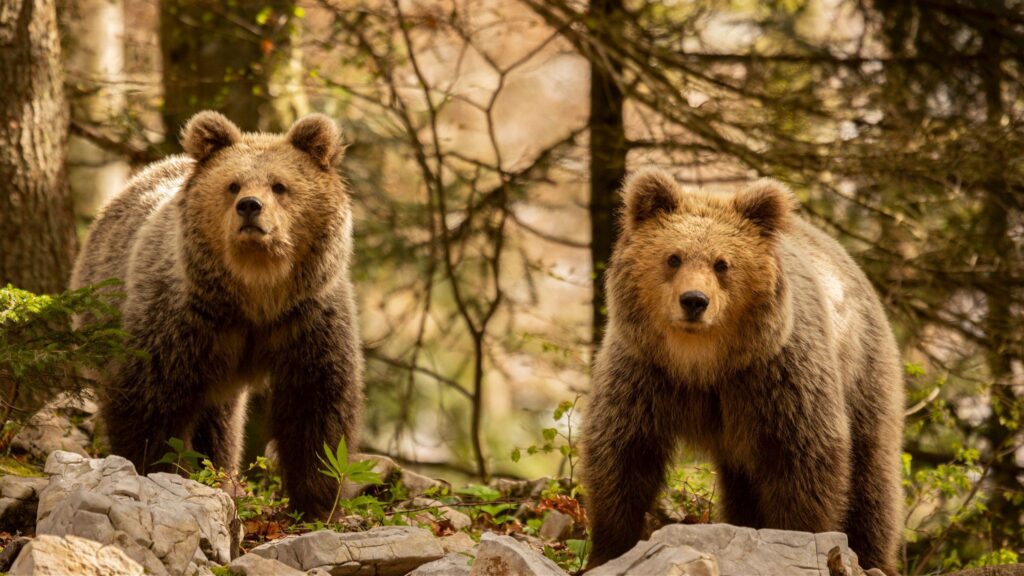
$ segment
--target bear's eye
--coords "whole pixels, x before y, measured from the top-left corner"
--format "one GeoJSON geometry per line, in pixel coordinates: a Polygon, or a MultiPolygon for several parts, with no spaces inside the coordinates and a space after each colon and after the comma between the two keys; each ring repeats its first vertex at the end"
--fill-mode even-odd
{"type": "Polygon", "coordinates": [[[233,194],[237,194],[239,193],[241,188],[240,184],[236,182],[232,182],[229,186],[229,191],[233,194]]]}
{"type": "Polygon", "coordinates": [[[672,254],[667,258],[667,263],[670,268],[679,268],[681,264],[681,259],[677,254],[672,254]]]}
{"type": "Polygon", "coordinates": [[[714,270],[719,273],[723,273],[727,271],[729,267],[728,263],[723,259],[718,259],[714,265],[714,270]]]}
{"type": "Polygon", "coordinates": [[[287,191],[287,187],[283,184],[278,182],[272,185],[272,191],[276,194],[282,194],[287,191]]]}

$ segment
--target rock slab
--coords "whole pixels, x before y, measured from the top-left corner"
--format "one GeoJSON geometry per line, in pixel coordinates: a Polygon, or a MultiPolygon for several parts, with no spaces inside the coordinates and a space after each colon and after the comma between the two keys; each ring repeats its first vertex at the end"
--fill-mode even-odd
{"type": "Polygon", "coordinates": [[[273,541],[254,548],[250,553],[278,561],[292,568],[303,571],[323,569],[333,576],[363,575],[384,576],[402,576],[426,563],[441,559],[446,554],[440,542],[428,530],[403,526],[373,528],[364,532],[341,533],[323,530],[273,541]]]}
{"type": "Polygon", "coordinates": [[[701,552],[689,546],[672,546],[657,542],[645,541],[640,543],[624,555],[589,572],[590,576],[624,576],[636,574],[652,574],[679,576],[720,576],[717,560],[713,555],[701,552]]]}
{"type": "Polygon", "coordinates": [[[696,525],[673,524],[655,531],[649,540],[641,542],[628,553],[593,572],[595,576],[617,574],[626,572],[601,571],[607,567],[620,568],[620,562],[634,555],[641,556],[648,554],[661,555],[660,547],[688,547],[714,556],[717,561],[719,575],[724,576],[826,576],[830,573],[827,565],[829,551],[838,546],[844,567],[850,575],[862,574],[855,553],[848,547],[846,535],[838,532],[814,533],[768,529],[758,530],[724,524],[696,525]]]}
{"type": "Polygon", "coordinates": [[[157,473],[139,477],[130,461],[118,456],[90,460],[74,453],[58,451],[51,454],[44,470],[52,475],[39,497],[37,534],[83,536],[105,545],[114,544],[151,574],[179,574],[196,573],[201,565],[229,563],[240,539],[233,500],[226,493],[174,474],[157,473]]]}
{"type": "Polygon", "coordinates": [[[0,525],[5,530],[11,532],[17,531],[26,532],[33,530],[36,523],[37,507],[39,494],[48,482],[48,478],[21,477],[10,475],[0,477],[0,525]]]}
{"type": "Polygon", "coordinates": [[[499,535],[490,532],[482,534],[476,560],[471,571],[471,576],[566,576],[565,572],[552,561],[527,545],[509,536],[499,535]]]}
{"type": "Polygon", "coordinates": [[[106,545],[87,539],[74,536],[59,537],[50,535],[40,535],[25,545],[8,574],[12,576],[65,576],[69,575],[84,576],[142,576],[145,572],[142,566],[130,558],[116,546],[106,545]]]}

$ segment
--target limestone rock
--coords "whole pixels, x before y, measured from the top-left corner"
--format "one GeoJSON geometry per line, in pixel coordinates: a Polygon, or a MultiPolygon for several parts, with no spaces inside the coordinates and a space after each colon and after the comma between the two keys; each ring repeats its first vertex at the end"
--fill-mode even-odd
{"type": "Polygon", "coordinates": [[[60,537],[49,535],[41,535],[29,542],[22,550],[8,574],[12,576],[64,576],[72,574],[79,576],[141,576],[145,573],[143,567],[129,557],[116,546],[104,545],[88,539],[71,536],[60,537]]]}
{"type": "Polygon", "coordinates": [[[641,542],[627,556],[641,548],[651,549],[653,544],[675,547],[688,546],[716,557],[721,576],[817,576],[830,574],[827,566],[829,550],[838,546],[845,568],[850,575],[861,574],[855,553],[848,548],[846,535],[834,532],[816,534],[812,533],[769,529],[758,530],[725,524],[695,525],[672,524],[657,530],[648,541],[641,542]]]}
{"type": "Polygon", "coordinates": [[[376,576],[401,576],[422,565],[440,558],[446,554],[440,543],[428,530],[411,527],[392,526],[375,528],[364,532],[345,533],[323,530],[273,541],[254,548],[250,553],[278,561],[298,570],[307,571],[317,568],[325,569],[334,576],[372,574],[376,576]]]}
{"type": "Polygon", "coordinates": [[[487,532],[482,535],[475,563],[471,571],[471,576],[566,576],[565,572],[552,561],[537,551],[511,537],[487,532]]]}
{"type": "MultiPolygon", "coordinates": [[[[445,481],[431,478],[402,468],[390,458],[382,455],[370,454],[353,454],[349,457],[352,461],[369,460],[374,462],[373,471],[379,474],[383,484],[394,484],[400,481],[407,490],[410,497],[419,496],[431,490],[450,489],[450,485],[445,481]]],[[[345,489],[345,495],[349,498],[371,491],[375,485],[361,484],[348,484],[345,489]]]]}
{"type": "Polygon", "coordinates": [[[0,525],[5,530],[11,532],[18,531],[29,532],[35,528],[39,493],[48,483],[48,478],[8,476],[0,476],[0,525]]]}
{"type": "Polygon", "coordinates": [[[643,541],[624,555],[589,572],[590,576],[625,576],[633,574],[652,574],[679,576],[719,576],[718,563],[713,555],[701,552],[689,546],[670,546],[662,543],[643,541]]]}
{"type": "Polygon", "coordinates": [[[439,538],[439,540],[446,554],[451,553],[461,553],[475,556],[476,542],[465,532],[457,532],[454,534],[439,538]]]}
{"type": "Polygon", "coordinates": [[[573,519],[568,515],[562,513],[556,510],[550,510],[545,515],[543,522],[539,531],[540,536],[548,540],[563,540],[567,538],[571,531],[573,524],[573,519]]]}
{"type": "MultiPolygon", "coordinates": [[[[423,497],[415,497],[403,506],[407,509],[417,509],[432,508],[436,510],[436,513],[449,522],[454,530],[459,531],[467,528],[472,525],[472,521],[468,515],[452,508],[439,501],[423,497]]],[[[434,517],[434,512],[430,510],[422,510],[412,515],[413,519],[420,524],[428,524],[434,517]]]]}
{"type": "Polygon", "coordinates": [[[40,494],[37,529],[38,534],[85,536],[102,544],[115,544],[152,574],[181,574],[196,573],[198,567],[208,563],[227,564],[238,547],[239,538],[234,503],[224,492],[172,474],[156,473],[144,477],[137,475],[131,462],[118,456],[89,460],[71,452],[53,452],[47,461],[45,471],[53,475],[40,494]]]}
{"type": "Polygon", "coordinates": [[[423,565],[411,572],[406,576],[470,576],[471,572],[470,561],[472,557],[464,554],[456,553],[448,553],[440,559],[423,565]]]}
{"type": "Polygon", "coordinates": [[[88,456],[87,450],[91,443],[91,438],[94,431],[94,421],[98,408],[95,402],[87,398],[75,399],[63,396],[46,405],[33,415],[12,440],[11,448],[14,453],[30,455],[34,459],[42,461],[51,453],[58,450],[68,451],[84,456],[88,456]]]}
{"type": "Polygon", "coordinates": [[[246,554],[237,558],[229,564],[229,569],[232,575],[239,576],[303,576],[304,573],[280,562],[275,560],[252,554],[246,554]]]}

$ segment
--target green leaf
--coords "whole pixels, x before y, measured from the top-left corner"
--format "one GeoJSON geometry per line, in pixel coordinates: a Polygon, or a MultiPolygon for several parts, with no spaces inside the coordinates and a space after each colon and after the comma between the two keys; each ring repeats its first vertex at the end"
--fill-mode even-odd
{"type": "Polygon", "coordinates": [[[545,441],[549,443],[554,441],[557,434],[557,428],[546,428],[542,430],[542,434],[545,441]]]}
{"type": "Polygon", "coordinates": [[[517,447],[513,449],[511,453],[511,457],[512,461],[518,463],[521,457],[521,453],[519,448],[517,447]]]}

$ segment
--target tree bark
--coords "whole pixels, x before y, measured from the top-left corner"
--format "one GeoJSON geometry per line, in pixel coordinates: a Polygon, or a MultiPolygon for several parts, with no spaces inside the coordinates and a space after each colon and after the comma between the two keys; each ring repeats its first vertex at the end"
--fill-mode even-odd
{"type": "Polygon", "coordinates": [[[9,283],[36,292],[56,292],[65,289],[77,246],[72,204],[65,176],[65,159],[68,129],[68,113],[64,96],[60,46],[54,0],[5,0],[0,7],[0,86],[5,87],[0,103],[0,286],[9,283]]]}
{"type": "MultiPolygon", "coordinates": [[[[124,125],[127,119],[126,98],[124,87],[124,44],[125,20],[123,0],[65,0],[59,7],[61,33],[64,39],[64,58],[71,118],[77,123],[88,126],[109,126],[124,125]]],[[[69,139],[67,164],[69,182],[77,221],[81,227],[87,226],[103,206],[123,188],[130,174],[130,166],[124,157],[102,148],[87,138],[72,134],[69,139]]]]}
{"type": "MultiPolygon", "coordinates": [[[[593,302],[592,340],[595,347],[600,344],[607,321],[607,308],[605,288],[605,270],[610,259],[613,247],[619,233],[617,215],[621,207],[621,200],[618,191],[625,175],[626,159],[628,151],[623,116],[625,98],[620,84],[622,68],[620,63],[599,53],[591,53],[589,57],[591,74],[590,101],[590,207],[592,280],[593,302]]],[[[602,44],[612,41],[608,30],[621,25],[624,14],[622,0],[592,0],[589,10],[599,51],[602,44]]]]}

